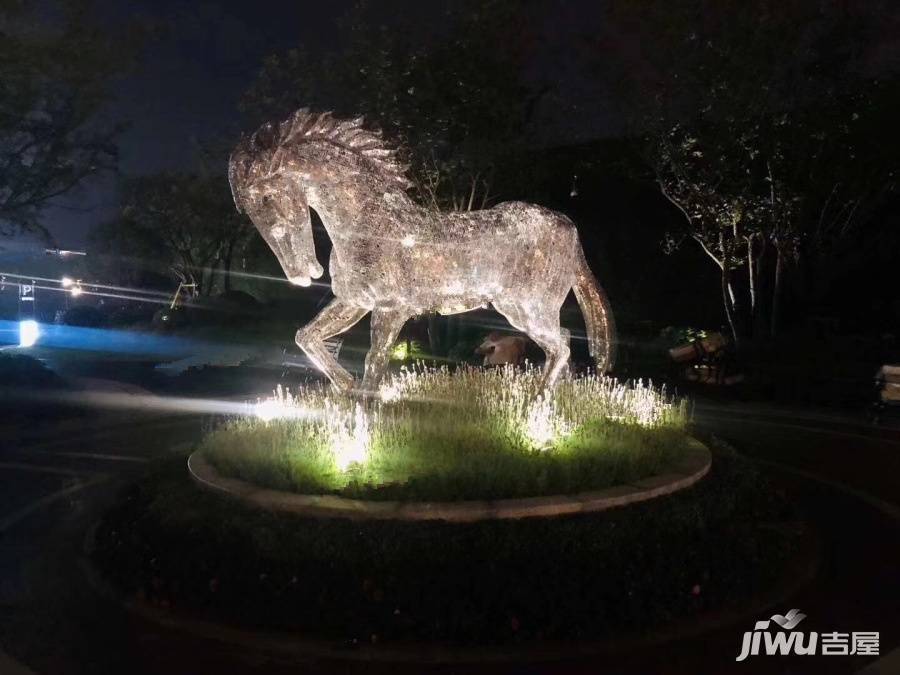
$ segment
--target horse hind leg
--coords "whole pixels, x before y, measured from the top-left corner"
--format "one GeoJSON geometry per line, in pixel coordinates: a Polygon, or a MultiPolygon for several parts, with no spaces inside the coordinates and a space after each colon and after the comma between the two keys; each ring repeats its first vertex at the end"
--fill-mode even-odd
{"type": "Polygon", "coordinates": [[[570,350],[566,336],[559,323],[558,309],[554,312],[546,310],[537,312],[533,306],[527,309],[518,303],[500,300],[492,303],[495,309],[506,318],[513,327],[525,333],[545,352],[546,360],[542,382],[542,389],[548,390],[554,387],[560,375],[567,365],[570,354],[570,350]]]}
{"type": "Polygon", "coordinates": [[[552,325],[533,327],[528,331],[529,337],[543,349],[547,357],[542,385],[544,389],[548,390],[554,387],[560,375],[567,367],[570,354],[570,349],[558,326],[554,330],[552,325]]]}
{"type": "Polygon", "coordinates": [[[371,339],[370,348],[365,359],[365,368],[362,386],[364,396],[369,397],[375,395],[388,364],[391,350],[404,324],[409,318],[408,314],[396,310],[374,309],[371,318],[371,339]]]}

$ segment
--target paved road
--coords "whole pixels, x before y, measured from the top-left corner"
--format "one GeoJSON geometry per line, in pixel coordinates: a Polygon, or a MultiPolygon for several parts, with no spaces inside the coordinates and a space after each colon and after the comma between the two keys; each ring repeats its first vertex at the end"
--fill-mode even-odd
{"type": "Polygon", "coordinates": [[[739,446],[741,451],[757,459],[780,463],[824,477],[881,500],[900,506],[900,415],[886,419],[882,425],[876,427],[870,424],[862,413],[848,414],[826,409],[780,408],[750,404],[699,404],[694,407],[695,421],[700,427],[711,431],[739,446]]]}
{"type": "Polygon", "coordinates": [[[106,605],[86,586],[81,568],[84,534],[123,484],[140,473],[147,459],[167,450],[174,444],[198,437],[202,420],[195,417],[164,415],[127,410],[64,421],[48,429],[35,424],[15,429],[5,429],[0,444],[0,562],[0,644],[5,651],[40,673],[120,673],[129,656],[122,636],[123,623],[120,610],[106,605]]]}
{"type": "MultiPolygon", "coordinates": [[[[528,666],[436,667],[339,663],[315,660],[302,664],[273,662],[260,655],[217,643],[204,642],[131,618],[113,603],[98,597],[86,583],[81,565],[84,534],[123,484],[141,472],[145,461],[202,434],[202,420],[196,417],[150,414],[127,410],[108,413],[49,429],[5,430],[0,445],[0,644],[7,654],[38,673],[49,675],[100,674],[217,673],[382,672],[391,674],[432,672],[605,673],[855,673],[872,659],[835,657],[810,661],[773,658],[748,665],[734,663],[742,633],[752,625],[731,625],[705,636],[612,656],[576,657],[561,663],[528,666]]],[[[900,429],[873,429],[856,420],[808,410],[784,411],[748,405],[697,405],[694,419],[702,430],[719,434],[751,456],[789,468],[766,465],[774,479],[792,495],[820,531],[826,552],[819,578],[790,601],[807,614],[810,630],[880,630],[882,654],[900,645],[900,527],[895,517],[900,505],[900,429]]],[[[15,672],[9,658],[0,653],[0,675],[15,672]]]]}

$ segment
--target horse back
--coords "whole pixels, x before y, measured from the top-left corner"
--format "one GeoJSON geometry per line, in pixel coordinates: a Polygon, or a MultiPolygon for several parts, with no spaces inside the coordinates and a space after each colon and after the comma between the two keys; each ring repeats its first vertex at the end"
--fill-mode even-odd
{"type": "Polygon", "coordinates": [[[518,201],[501,202],[490,209],[461,212],[442,213],[437,229],[439,233],[435,239],[448,239],[458,244],[473,239],[493,239],[508,240],[512,238],[521,239],[543,239],[546,235],[559,234],[566,236],[575,232],[575,227],[571,220],[559,212],[534,204],[518,201]]]}

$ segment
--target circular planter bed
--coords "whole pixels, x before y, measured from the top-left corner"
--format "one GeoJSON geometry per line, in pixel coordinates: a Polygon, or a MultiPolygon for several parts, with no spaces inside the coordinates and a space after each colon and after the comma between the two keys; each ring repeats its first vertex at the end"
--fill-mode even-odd
{"type": "Polygon", "coordinates": [[[132,602],[182,616],[260,630],[286,631],[327,640],[384,644],[416,643],[464,645],[535,644],[556,640],[607,638],[651,632],[674,622],[745,604],[770,589],[796,551],[801,534],[783,498],[771,490],[753,467],[725,448],[713,448],[714,460],[707,477],[685,491],[622,508],[558,517],[452,523],[429,521],[322,519],[261,509],[199,489],[185,470],[186,455],[167,458],[125,493],[97,528],[93,558],[100,571],[132,602]]]}
{"type": "Polygon", "coordinates": [[[190,463],[198,482],[279,510],[369,517],[444,518],[458,520],[513,516],[524,506],[528,515],[556,515],[633,502],[686,487],[703,475],[709,455],[685,433],[685,407],[649,385],[623,383],[591,374],[563,381],[552,393],[542,391],[540,371],[460,369],[454,371],[422,368],[401,373],[388,380],[382,398],[367,405],[313,386],[293,394],[283,391],[254,407],[259,414],[230,419],[205,437],[190,463]],[[448,510],[443,503],[472,502],[448,510]],[[565,504],[558,495],[578,495],[565,504]],[[303,495],[293,499],[275,492],[303,495]]]}

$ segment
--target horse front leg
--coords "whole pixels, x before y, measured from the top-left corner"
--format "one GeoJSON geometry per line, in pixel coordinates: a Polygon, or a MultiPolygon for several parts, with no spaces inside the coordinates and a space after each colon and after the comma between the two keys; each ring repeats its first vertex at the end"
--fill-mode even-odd
{"type": "Polygon", "coordinates": [[[388,364],[392,348],[403,326],[410,316],[402,310],[382,309],[376,309],[372,311],[371,322],[371,333],[370,348],[365,359],[364,379],[362,385],[364,396],[375,396],[388,364]]]}
{"type": "Polygon", "coordinates": [[[347,330],[355,324],[366,314],[368,310],[344,302],[336,298],[330,303],[308,324],[296,332],[295,342],[318,369],[328,377],[334,387],[340,391],[348,391],[352,389],[354,382],[353,376],[337,362],[337,361],[328,351],[324,341],[347,330]]]}

